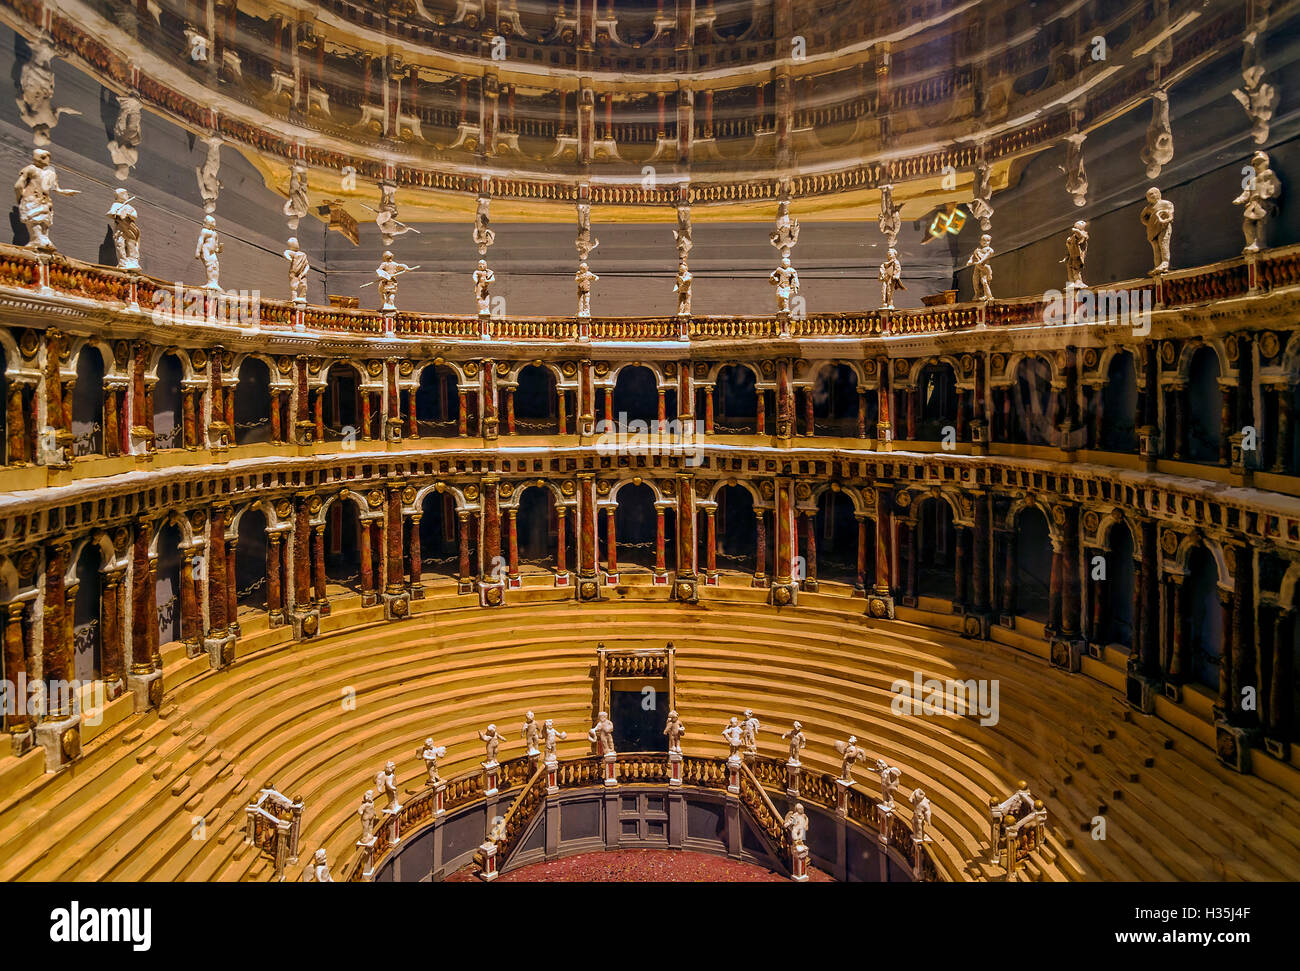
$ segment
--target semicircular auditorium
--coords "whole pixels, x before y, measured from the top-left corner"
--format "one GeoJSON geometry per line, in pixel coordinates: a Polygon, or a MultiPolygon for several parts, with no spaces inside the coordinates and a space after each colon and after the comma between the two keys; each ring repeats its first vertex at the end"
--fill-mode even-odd
{"type": "Polygon", "coordinates": [[[785,880],[888,881],[1290,880],[1300,878],[1296,707],[1299,553],[1300,213],[1287,186],[1300,171],[1300,4],[1294,0],[1088,0],[1075,4],[749,0],[0,0],[0,50],[13,82],[0,104],[0,156],[16,178],[10,242],[0,243],[0,588],[4,735],[0,756],[0,879],[77,881],[785,880]]]}

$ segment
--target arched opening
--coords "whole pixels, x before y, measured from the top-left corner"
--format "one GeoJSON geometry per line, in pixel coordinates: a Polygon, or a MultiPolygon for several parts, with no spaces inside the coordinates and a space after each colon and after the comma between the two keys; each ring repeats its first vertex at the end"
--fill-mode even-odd
{"type": "Polygon", "coordinates": [[[554,374],[547,366],[529,365],[519,371],[517,387],[514,392],[515,431],[519,434],[559,433],[558,420],[556,382],[554,374]]]}
{"type": "MultiPolygon", "coordinates": [[[[520,573],[554,573],[558,571],[557,553],[560,523],[555,494],[551,489],[541,486],[529,486],[520,494],[516,522],[520,573]]],[[[565,571],[572,569],[575,563],[571,510],[565,517],[565,571]]],[[[621,533],[615,538],[622,540],[621,533]]]]}
{"type": "Polygon", "coordinates": [[[827,364],[818,371],[814,383],[808,391],[813,398],[814,434],[838,437],[851,437],[857,434],[859,411],[859,396],[857,392],[857,376],[853,369],[843,364],[827,364]]]}
{"type": "Polygon", "coordinates": [[[235,552],[235,579],[237,607],[240,613],[266,610],[268,606],[267,573],[267,518],[259,508],[249,508],[239,519],[235,552]]]}
{"type": "Polygon", "coordinates": [[[844,493],[828,489],[819,496],[813,524],[816,533],[817,579],[856,584],[858,577],[857,570],[859,530],[852,500],[844,493]]]}
{"type": "Polygon", "coordinates": [[[183,405],[183,391],[184,367],[177,354],[165,354],[159,360],[156,368],[157,380],[153,392],[153,427],[155,435],[154,444],[156,450],[184,448],[183,405]]]}
{"type": "Polygon", "coordinates": [[[757,432],[757,419],[759,403],[755,374],[749,367],[742,365],[728,365],[719,370],[717,379],[713,428],[716,433],[737,433],[752,434],[757,432]]]}
{"type": "Polygon", "coordinates": [[[958,398],[955,372],[947,362],[923,366],[918,379],[917,388],[919,411],[916,433],[918,441],[956,441],[958,398]]]}
{"type": "Polygon", "coordinates": [[[1187,388],[1184,392],[1188,416],[1187,433],[1187,456],[1190,461],[1217,463],[1220,457],[1221,414],[1223,394],[1219,386],[1220,368],[1217,355],[1210,347],[1202,346],[1194,353],[1189,365],[1187,388]]]}
{"type": "Polygon", "coordinates": [[[419,527],[421,566],[421,576],[431,576],[441,578],[459,578],[459,521],[456,513],[455,498],[450,492],[439,492],[435,490],[425,495],[421,507],[422,512],[419,527]]]}
{"type": "Polygon", "coordinates": [[[719,570],[753,575],[756,571],[757,533],[757,520],[753,497],[749,490],[739,485],[725,485],[718,490],[716,497],[717,507],[715,515],[716,543],[716,557],[719,570]]]}
{"type": "Polygon", "coordinates": [[[1184,600],[1187,617],[1185,635],[1189,641],[1189,663],[1188,680],[1216,690],[1219,685],[1219,669],[1223,648],[1223,610],[1219,595],[1218,568],[1214,558],[1204,546],[1196,546],[1188,554],[1184,600]]]}
{"type": "Polygon", "coordinates": [[[917,596],[951,600],[955,598],[956,535],[951,507],[948,502],[936,497],[927,497],[918,504],[916,525],[917,596]]]}
{"type": "Polygon", "coordinates": [[[324,418],[326,437],[332,440],[358,440],[366,437],[365,430],[361,427],[362,417],[360,384],[363,378],[356,368],[347,363],[336,363],[327,372],[324,394],[324,418]]]}
{"type": "Polygon", "coordinates": [[[77,376],[73,394],[71,431],[73,436],[72,455],[104,455],[103,421],[105,364],[100,351],[92,345],[85,345],[78,356],[76,372],[77,376]]]}
{"type": "Polygon", "coordinates": [[[73,609],[73,678],[83,684],[99,680],[102,672],[102,625],[101,618],[103,557],[99,545],[92,539],[84,544],[77,559],[75,571],[77,587],[73,609]]]}
{"type": "Polygon", "coordinates": [[[325,568],[327,583],[327,594],[330,599],[349,593],[362,593],[361,560],[362,526],[357,503],[349,498],[340,498],[331,504],[326,514],[325,547],[325,568]]]}
{"type": "Polygon", "coordinates": [[[458,380],[455,371],[444,365],[429,365],[422,370],[415,394],[417,429],[420,437],[454,437],[458,435],[459,410],[458,380]]]}
{"type": "MultiPolygon", "coordinates": [[[[617,565],[621,573],[629,567],[652,571],[656,564],[657,512],[655,506],[655,494],[648,484],[629,483],[620,487],[615,494],[616,505],[614,515],[617,565]]],[[[599,527],[600,549],[608,560],[608,513],[602,511],[599,527]]],[[[669,551],[672,547],[672,513],[665,510],[665,567],[670,560],[669,551]]]]}
{"type": "Polygon", "coordinates": [[[175,523],[169,522],[161,527],[156,540],[157,560],[155,599],[157,608],[158,644],[162,645],[181,640],[183,635],[181,612],[180,588],[182,574],[180,546],[184,535],[175,523]]]}
{"type": "Polygon", "coordinates": [[[269,442],[271,438],[271,417],[270,370],[266,364],[258,358],[246,357],[239,368],[234,394],[235,443],[239,445],[269,442]]]}
{"type": "Polygon", "coordinates": [[[1102,405],[1101,440],[1098,446],[1103,450],[1129,453],[1137,451],[1136,420],[1138,393],[1134,358],[1127,350],[1114,354],[1107,371],[1107,381],[1102,391],[1102,405]]]}
{"type": "Polygon", "coordinates": [[[1051,387],[1051,366],[1044,358],[1035,357],[1022,359],[1017,368],[1016,379],[1010,389],[1013,411],[1012,416],[1011,439],[1013,443],[1036,445],[1052,445],[1056,440],[1056,431],[1054,417],[1054,394],[1051,387]]]}
{"type": "Polygon", "coordinates": [[[605,416],[607,420],[623,427],[633,421],[644,421],[649,429],[651,423],[658,420],[658,389],[654,372],[650,368],[640,365],[631,365],[622,368],[618,374],[613,391],[613,413],[605,416]]]}
{"type": "Polygon", "coordinates": [[[1107,594],[1103,601],[1106,609],[1102,619],[1102,628],[1099,632],[1103,643],[1133,647],[1134,604],[1136,592],[1133,536],[1125,523],[1117,523],[1110,529],[1105,563],[1106,569],[1105,582],[1107,594]]]}
{"type": "Polygon", "coordinates": [[[1050,598],[1050,580],[1053,555],[1048,524],[1042,512],[1033,506],[1021,511],[1016,521],[1015,532],[1016,554],[1016,612],[1019,616],[1045,624],[1049,620],[1050,598]]]}

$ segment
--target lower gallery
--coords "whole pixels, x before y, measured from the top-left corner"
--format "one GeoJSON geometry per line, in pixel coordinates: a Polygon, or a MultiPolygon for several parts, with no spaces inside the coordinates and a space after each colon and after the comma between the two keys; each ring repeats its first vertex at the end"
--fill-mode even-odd
{"type": "Polygon", "coordinates": [[[0,880],[79,882],[874,882],[1288,881],[1300,878],[1296,707],[1300,562],[1300,344],[1299,143],[1300,2],[1227,0],[874,4],[859,0],[423,0],[261,4],[238,0],[0,0],[0,57],[14,80],[0,103],[0,160],[16,177],[11,234],[0,246],[0,686],[0,880]]]}

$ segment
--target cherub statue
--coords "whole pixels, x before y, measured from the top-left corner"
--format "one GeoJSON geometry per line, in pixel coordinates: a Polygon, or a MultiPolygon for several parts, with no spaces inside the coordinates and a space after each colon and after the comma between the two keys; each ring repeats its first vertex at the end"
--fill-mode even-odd
{"type": "Polygon", "coordinates": [[[1159,188],[1152,186],[1146,191],[1146,206],[1141,210],[1140,219],[1146,229],[1147,237],[1153,253],[1153,268],[1148,275],[1168,272],[1170,260],[1170,243],[1174,213],[1174,206],[1172,202],[1162,198],[1159,188]]]}
{"type": "Polygon", "coordinates": [[[503,740],[503,736],[498,731],[494,724],[490,724],[485,731],[479,732],[479,736],[486,746],[486,754],[485,765],[491,766],[497,764],[499,747],[503,740]]]}
{"type": "Polygon", "coordinates": [[[976,300],[991,301],[993,297],[991,289],[992,271],[989,261],[994,254],[991,244],[991,238],[987,233],[980,237],[979,246],[973,251],[966,264],[974,268],[972,276],[976,300]]]}
{"type": "Polygon", "coordinates": [[[377,818],[377,812],[374,801],[375,797],[373,791],[367,790],[364,795],[361,805],[358,810],[358,814],[361,820],[362,828],[361,842],[368,842],[373,838],[375,825],[377,818]]]}
{"type": "Polygon", "coordinates": [[[196,248],[195,258],[201,261],[204,267],[207,280],[205,285],[207,289],[220,290],[219,277],[220,268],[218,256],[222,251],[222,246],[215,227],[215,219],[211,214],[205,217],[196,248]]]}
{"type": "Polygon", "coordinates": [[[740,761],[740,750],[743,743],[743,730],[738,719],[733,715],[721,733],[729,745],[728,761],[740,761]]]}
{"type": "Polygon", "coordinates": [[[789,753],[788,764],[795,765],[800,765],[800,751],[806,747],[807,741],[799,721],[794,721],[791,730],[780,736],[789,743],[789,753]]]}
{"type": "Polygon", "coordinates": [[[131,168],[138,163],[138,147],[142,139],[141,116],[142,105],[138,98],[123,96],[118,99],[119,110],[114,126],[112,139],[107,144],[108,151],[116,167],[115,173],[118,180],[124,180],[128,178],[131,168]]]}
{"type": "Polygon", "coordinates": [[[881,232],[886,238],[889,247],[894,247],[902,225],[901,218],[901,208],[894,204],[892,195],[893,189],[892,184],[887,184],[881,187],[881,205],[878,217],[878,225],[881,232]]]}
{"type": "Polygon", "coordinates": [[[901,769],[891,765],[880,759],[875,759],[875,770],[880,775],[881,795],[881,802],[884,806],[892,808],[894,804],[894,794],[898,788],[901,775],[901,769]]]}
{"type": "Polygon", "coordinates": [[[837,741],[833,744],[837,752],[841,755],[842,763],[840,779],[847,783],[852,783],[852,768],[855,763],[869,761],[865,750],[858,747],[856,736],[850,736],[846,742],[837,741]]]}
{"type": "Polygon", "coordinates": [[[769,281],[776,289],[777,309],[777,314],[789,314],[792,296],[799,294],[799,279],[797,271],[791,264],[789,253],[782,255],[781,264],[770,274],[769,281]]]}
{"type": "Polygon", "coordinates": [[[693,278],[686,263],[681,261],[673,291],[678,294],[678,308],[677,312],[679,316],[688,316],[691,312],[691,287],[693,278]]]}
{"type": "Polygon", "coordinates": [[[57,172],[50,161],[50,154],[48,150],[38,148],[33,151],[31,162],[21,170],[15,185],[15,195],[19,217],[28,230],[30,238],[28,246],[36,249],[51,250],[55,248],[48,235],[53,223],[53,194],[70,195],[78,194],[80,190],[59,188],[57,172]]]}
{"type": "Polygon", "coordinates": [[[66,113],[81,114],[77,109],[52,106],[55,82],[55,76],[52,63],[57,53],[49,37],[43,35],[31,46],[31,59],[23,64],[19,77],[19,95],[16,102],[22,121],[32,129],[34,144],[41,147],[50,143],[50,130],[56,126],[61,115],[66,113]]]}
{"type": "Polygon", "coordinates": [[[911,794],[910,801],[913,809],[912,824],[912,830],[914,839],[919,842],[929,841],[930,837],[925,832],[931,821],[931,805],[929,800],[922,789],[916,787],[911,794]]]}
{"type": "Polygon", "coordinates": [[[132,198],[124,188],[116,188],[115,193],[115,200],[106,214],[113,220],[113,236],[118,268],[133,270],[139,270],[139,247],[140,233],[137,221],[137,213],[134,207],[130,205],[132,198]]]}
{"type": "Polygon", "coordinates": [[[221,138],[212,134],[202,139],[208,148],[203,166],[195,168],[200,195],[204,203],[205,213],[214,214],[221,184],[219,180],[221,138]]]}
{"type": "Polygon", "coordinates": [[[288,247],[284,252],[284,258],[289,262],[289,282],[292,301],[296,304],[305,304],[307,297],[307,286],[310,267],[307,255],[301,251],[297,237],[290,237],[288,241],[288,247]]]}
{"type": "Polygon", "coordinates": [[[669,753],[681,754],[681,739],[687,731],[676,710],[670,710],[667,717],[667,721],[664,733],[668,738],[668,749],[669,753]]]}
{"type": "Polygon", "coordinates": [[[490,285],[495,282],[495,276],[485,260],[480,260],[472,276],[478,313],[482,315],[490,313],[490,285]]]}
{"type": "Polygon", "coordinates": [[[602,756],[616,755],[613,736],[614,727],[606,712],[602,711],[598,713],[595,725],[587,732],[588,741],[596,742],[598,746],[598,754],[602,756]]]}
{"type": "Polygon", "coordinates": [[[802,803],[796,803],[792,810],[788,812],[783,821],[783,827],[790,832],[791,845],[799,846],[805,843],[809,824],[809,820],[802,803]]]}
{"type": "Polygon", "coordinates": [[[1076,132],[1066,137],[1066,164],[1058,167],[1066,176],[1066,188],[1076,206],[1081,207],[1087,204],[1088,181],[1083,158],[1083,144],[1087,137],[1085,133],[1076,132]]]}
{"type": "Polygon", "coordinates": [[[1256,64],[1242,69],[1243,87],[1231,92],[1245,110],[1251,122],[1253,139],[1258,144],[1263,144],[1268,140],[1270,123],[1279,100],[1278,90],[1270,84],[1264,83],[1265,68],[1261,65],[1256,64]]]}
{"type": "Polygon", "coordinates": [[[1089,235],[1086,221],[1080,220],[1075,222],[1067,236],[1066,243],[1067,255],[1061,262],[1066,264],[1067,287],[1086,288],[1082,275],[1086,262],[1089,235]]]}
{"type": "Polygon", "coordinates": [[[544,762],[553,763],[557,760],[557,741],[567,739],[567,733],[554,727],[552,719],[545,719],[542,735],[544,748],[544,762]]]}
{"type": "Polygon", "coordinates": [[[385,810],[393,810],[399,808],[398,795],[395,777],[395,765],[394,761],[388,761],[383,769],[376,774],[375,786],[386,798],[385,810]]]}
{"type": "Polygon", "coordinates": [[[1244,190],[1232,201],[1237,205],[1243,205],[1243,232],[1247,244],[1242,252],[1256,252],[1263,246],[1267,220],[1276,207],[1276,200],[1281,196],[1281,183],[1271,168],[1268,153],[1260,151],[1254,154],[1249,167],[1250,173],[1244,181],[1244,190]]]}
{"type": "Polygon", "coordinates": [[[590,317],[590,299],[591,285],[600,278],[588,269],[588,265],[585,261],[580,263],[579,268],[575,275],[575,280],[577,285],[578,303],[577,317],[590,317]]]}
{"type": "Polygon", "coordinates": [[[893,298],[895,289],[902,290],[907,289],[901,280],[901,263],[898,256],[897,250],[892,247],[888,249],[886,258],[879,268],[879,276],[881,288],[881,309],[893,309],[893,298]]]}
{"type": "Polygon", "coordinates": [[[381,262],[376,269],[377,281],[383,310],[395,310],[398,285],[397,277],[403,273],[417,268],[395,261],[393,253],[386,250],[382,256],[381,262]]]}
{"type": "Polygon", "coordinates": [[[757,736],[761,727],[759,721],[753,714],[752,709],[746,709],[741,720],[742,736],[742,741],[746,754],[751,756],[757,754],[757,736]]]}
{"type": "Polygon", "coordinates": [[[303,882],[335,882],[330,872],[325,848],[319,848],[314,855],[312,864],[307,869],[304,874],[303,882]]]}
{"type": "Polygon", "coordinates": [[[537,746],[541,736],[541,730],[532,711],[527,711],[521,731],[521,736],[525,742],[527,754],[531,757],[540,754],[537,746]]]}
{"type": "Polygon", "coordinates": [[[776,228],[769,236],[771,244],[779,250],[784,258],[788,256],[790,251],[798,242],[800,227],[798,220],[791,216],[789,210],[790,204],[789,200],[781,200],[778,204],[778,213],[776,221],[776,228]]]}
{"type": "Polygon", "coordinates": [[[477,208],[472,238],[477,247],[480,256],[485,255],[489,246],[494,242],[495,233],[490,227],[489,209],[490,197],[480,194],[477,199],[477,208]]]}
{"type": "Polygon", "coordinates": [[[422,748],[416,750],[416,756],[424,761],[429,785],[434,787],[441,782],[438,772],[438,759],[444,757],[447,751],[444,746],[436,746],[432,738],[427,738],[422,748]]]}
{"type": "Polygon", "coordinates": [[[1163,90],[1157,90],[1152,97],[1152,118],[1146,133],[1145,145],[1140,154],[1141,159],[1145,165],[1147,177],[1153,179],[1158,177],[1163,166],[1172,161],[1174,155],[1172,131],[1170,121],[1168,94],[1163,90]]]}
{"type": "Polygon", "coordinates": [[[304,163],[296,160],[291,168],[288,195],[283,207],[283,214],[287,217],[288,227],[292,230],[297,230],[301,219],[307,215],[309,211],[308,186],[307,182],[308,170],[304,163]]]}

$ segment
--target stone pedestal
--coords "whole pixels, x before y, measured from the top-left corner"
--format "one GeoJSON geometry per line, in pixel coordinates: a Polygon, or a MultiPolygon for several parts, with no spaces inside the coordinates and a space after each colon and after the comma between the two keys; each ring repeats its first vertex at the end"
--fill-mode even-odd
{"type": "Polygon", "coordinates": [[[1050,641],[1050,662],[1053,666],[1072,673],[1080,672],[1084,643],[1081,639],[1066,639],[1061,637],[1053,636],[1050,641]]]}
{"type": "Polygon", "coordinates": [[[847,817],[849,797],[850,793],[856,784],[852,780],[836,779],[836,803],[835,814],[837,818],[843,819],[847,817]]]}
{"type": "Polygon", "coordinates": [[[63,765],[76,759],[81,754],[81,720],[79,715],[68,715],[48,719],[39,723],[35,729],[35,742],[45,750],[45,771],[54,771],[63,765]]]}
{"type": "Polygon", "coordinates": [[[374,867],[375,847],[377,843],[377,837],[372,836],[368,839],[359,840],[355,845],[362,855],[362,878],[367,881],[373,879],[374,867]]]}
{"type": "Polygon", "coordinates": [[[1251,757],[1251,750],[1259,734],[1258,729],[1249,729],[1231,725],[1222,719],[1215,722],[1216,752],[1221,763],[1240,773],[1246,774],[1252,772],[1251,757]]]}
{"type": "Polygon", "coordinates": [[[786,790],[786,795],[792,799],[797,799],[799,795],[799,791],[801,767],[801,763],[795,760],[789,760],[786,764],[787,775],[786,790]]]}
{"type": "Polygon", "coordinates": [[[672,787],[680,787],[683,783],[682,773],[683,757],[680,753],[669,753],[668,757],[670,772],[669,785],[672,787]]]}
{"type": "Polygon", "coordinates": [[[11,732],[11,751],[14,756],[21,756],[31,749],[35,742],[35,738],[33,730],[29,728],[19,731],[15,731],[11,732]]]}
{"type": "Polygon", "coordinates": [[[558,761],[554,760],[549,760],[543,764],[546,770],[547,790],[547,795],[554,795],[559,792],[558,779],[558,761]]]}
{"type": "Polygon", "coordinates": [[[291,615],[295,638],[299,640],[309,639],[320,633],[320,618],[321,614],[318,608],[303,610],[294,610],[291,615]]]}
{"type": "Polygon", "coordinates": [[[383,811],[384,819],[384,824],[387,828],[389,842],[391,846],[395,846],[400,842],[400,837],[398,823],[398,815],[401,809],[400,802],[391,807],[387,808],[383,811]]]}
{"type": "Polygon", "coordinates": [[[479,846],[480,866],[478,878],[485,882],[490,882],[498,878],[497,863],[498,846],[494,841],[489,840],[479,846]]]}
{"type": "Polygon", "coordinates": [[[678,578],[673,586],[673,598],[681,602],[685,602],[694,603],[698,602],[698,590],[697,581],[693,578],[678,578]]]}
{"type": "Polygon", "coordinates": [[[800,843],[793,846],[791,852],[791,879],[795,882],[807,882],[809,878],[808,873],[808,866],[809,850],[805,844],[800,843]]]}
{"type": "Polygon", "coordinates": [[[873,591],[866,595],[866,615],[878,619],[894,619],[894,601],[890,594],[873,591]]]}
{"type": "Polygon", "coordinates": [[[407,618],[410,614],[410,603],[409,596],[404,590],[400,592],[384,593],[383,598],[386,620],[399,620],[407,618]]]}
{"type": "Polygon", "coordinates": [[[433,816],[436,818],[445,814],[445,804],[446,782],[440,781],[433,786],[433,816]]]}
{"type": "Polygon", "coordinates": [[[163,672],[150,666],[140,671],[133,671],[127,675],[127,685],[134,698],[134,709],[137,713],[160,707],[163,694],[163,672]]]}
{"type": "Polygon", "coordinates": [[[614,786],[618,785],[617,767],[617,757],[615,753],[608,753],[603,758],[604,782],[604,786],[614,786]]]}
{"type": "Polygon", "coordinates": [[[877,802],[876,807],[877,821],[882,847],[887,847],[891,836],[895,813],[895,806],[877,802]]]}
{"type": "Polygon", "coordinates": [[[1155,712],[1155,699],[1160,689],[1159,683],[1148,677],[1130,669],[1126,676],[1126,699],[1132,708],[1147,715],[1155,712]]]}
{"type": "Polygon", "coordinates": [[[769,589],[769,603],[774,606],[794,606],[797,602],[798,583],[793,582],[778,582],[774,580],[769,589]]]}
{"type": "Polygon", "coordinates": [[[498,790],[499,776],[499,763],[494,761],[490,762],[481,763],[485,777],[485,790],[484,795],[489,797],[496,794],[498,790]]]}
{"type": "Polygon", "coordinates": [[[740,771],[742,763],[741,757],[737,756],[729,757],[726,763],[727,775],[728,782],[727,791],[734,795],[738,795],[740,791],[740,771]]]}
{"type": "Polygon", "coordinates": [[[219,669],[230,665],[234,661],[236,635],[229,633],[222,636],[204,638],[204,648],[208,654],[211,668],[219,669]]]}
{"type": "Polygon", "coordinates": [[[971,639],[987,640],[989,636],[989,631],[991,619],[988,613],[966,613],[963,618],[962,631],[962,636],[971,639]]]}

